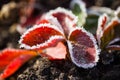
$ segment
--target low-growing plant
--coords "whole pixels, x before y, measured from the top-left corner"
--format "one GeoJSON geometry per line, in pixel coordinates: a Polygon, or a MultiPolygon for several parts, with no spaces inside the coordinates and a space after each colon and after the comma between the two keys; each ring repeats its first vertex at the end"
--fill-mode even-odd
{"type": "MultiPolygon", "coordinates": [[[[48,12],[38,21],[37,21],[35,25],[23,33],[19,41],[20,47],[25,49],[6,49],[0,52],[0,70],[1,74],[0,75],[0,79],[4,79],[8,77],[14,73],[16,71],[26,62],[36,56],[39,56],[46,57],[50,60],[55,60],[60,59],[58,60],[64,59],[68,59],[72,62],[78,67],[80,67],[85,68],[85,69],[94,67],[97,63],[99,59],[99,55],[101,51],[106,50],[120,50],[120,46],[113,43],[120,41],[120,35],[117,35],[116,28],[117,30],[120,26],[120,23],[118,15],[118,14],[120,10],[119,8],[116,12],[115,10],[115,16],[112,18],[108,18],[110,17],[106,14],[104,14],[99,17],[97,30],[96,32],[96,36],[85,30],[84,27],[82,27],[85,23],[86,18],[87,16],[84,9],[80,10],[80,8],[81,8],[78,3],[74,2],[74,6],[72,3],[72,7],[73,11],[78,11],[78,12],[73,12],[73,13],[69,10],[62,8],[60,8],[60,7],[54,10],[52,10],[48,12]],[[84,17],[84,19],[81,23],[80,20],[82,19],[81,17],[82,14],[84,17]],[[81,14],[80,16],[79,11],[83,11],[85,12],[81,12],[81,14]],[[86,14],[83,15],[83,13],[84,13],[86,14]],[[73,14],[74,13],[75,13],[75,15],[73,14]]],[[[85,7],[83,6],[81,7],[83,8],[85,7]]]]}

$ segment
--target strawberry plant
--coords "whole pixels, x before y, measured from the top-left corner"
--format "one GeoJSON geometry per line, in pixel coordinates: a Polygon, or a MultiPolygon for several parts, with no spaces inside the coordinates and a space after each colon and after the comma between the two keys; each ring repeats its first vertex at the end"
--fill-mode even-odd
{"type": "Polygon", "coordinates": [[[24,49],[6,49],[0,52],[0,79],[4,79],[10,76],[16,72],[23,64],[36,56],[46,57],[50,60],[58,60],[67,59],[69,60],[78,67],[81,67],[85,69],[94,67],[97,63],[99,59],[99,55],[102,51],[107,50],[120,50],[120,46],[115,43],[119,43],[120,39],[120,35],[116,35],[120,32],[116,30],[120,28],[120,24],[119,15],[120,11],[119,7],[118,10],[114,11],[114,12],[113,16],[111,16],[106,13],[101,15],[98,20],[98,25],[95,36],[91,33],[87,31],[86,30],[83,26],[88,23],[86,21],[87,15],[84,3],[82,2],[77,2],[78,0],[71,2],[71,5],[72,11],[65,9],[60,7],[54,10],[51,10],[43,15],[41,19],[36,22],[36,24],[30,28],[25,31],[22,35],[19,41],[20,47],[24,49]]]}

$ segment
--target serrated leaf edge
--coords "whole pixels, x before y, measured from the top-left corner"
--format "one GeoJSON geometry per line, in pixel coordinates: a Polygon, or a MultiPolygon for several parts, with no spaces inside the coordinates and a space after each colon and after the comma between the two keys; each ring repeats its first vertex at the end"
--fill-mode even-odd
{"type": "Polygon", "coordinates": [[[77,64],[74,60],[72,54],[72,45],[70,41],[68,40],[67,41],[69,49],[70,55],[72,62],[78,66],[78,67],[89,68],[93,68],[91,67],[95,66],[99,59],[99,55],[101,50],[98,48],[96,41],[93,35],[85,30],[84,28],[79,28],[77,27],[71,31],[68,38],[69,40],[69,38],[71,34],[74,30],[81,30],[87,34],[93,42],[93,43],[95,47],[96,52],[95,61],[93,63],[85,64],[77,64]]]}
{"type": "Polygon", "coordinates": [[[21,36],[19,41],[18,41],[20,45],[20,48],[33,49],[45,46],[53,40],[56,39],[64,39],[64,35],[63,32],[60,31],[55,25],[47,24],[38,24],[40,25],[36,25],[29,29],[21,36]],[[45,27],[46,26],[52,28],[60,32],[60,34],[61,32],[63,36],[57,36],[59,35],[51,36],[50,39],[47,39],[49,40],[41,44],[33,45],[35,46],[30,46],[24,43],[22,43],[23,39],[27,34],[36,29],[41,27],[45,27]]]}

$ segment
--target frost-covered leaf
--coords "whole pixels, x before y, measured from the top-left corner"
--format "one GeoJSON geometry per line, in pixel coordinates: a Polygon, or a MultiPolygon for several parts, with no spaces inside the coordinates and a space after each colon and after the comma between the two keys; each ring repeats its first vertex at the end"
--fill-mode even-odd
{"type": "Polygon", "coordinates": [[[99,58],[98,59],[99,50],[97,49],[97,45],[93,35],[86,31],[82,28],[80,27],[76,27],[77,23],[77,17],[70,11],[63,8],[58,8],[54,10],[52,10],[50,11],[43,16],[43,21],[38,22],[34,27],[29,29],[26,33],[24,33],[19,42],[20,42],[21,45],[20,46],[25,48],[28,49],[33,49],[38,51],[42,49],[42,50],[44,49],[43,53],[40,54],[41,56],[48,57],[48,59],[65,59],[66,55],[68,50],[65,49],[69,49],[70,56],[73,63],[80,67],[87,68],[93,67],[97,62],[99,58]],[[65,45],[61,42],[63,42],[67,45],[65,45]],[[67,47],[69,48],[66,48],[67,47]]]}
{"type": "Polygon", "coordinates": [[[88,11],[89,14],[92,14],[100,16],[103,14],[107,14],[110,18],[112,18],[116,15],[114,15],[114,10],[110,9],[111,8],[103,7],[94,6],[88,9],[88,11]]]}
{"type": "Polygon", "coordinates": [[[115,28],[119,29],[119,26],[118,26],[120,23],[120,22],[117,17],[115,17],[111,19],[108,17],[109,18],[105,17],[108,15],[104,16],[106,15],[102,15],[102,17],[101,15],[98,21],[98,26],[96,34],[97,38],[99,44],[101,49],[105,49],[105,48],[111,40],[115,38],[116,34],[115,28]]]}
{"type": "Polygon", "coordinates": [[[99,58],[98,57],[99,51],[97,47],[97,45],[95,39],[93,35],[86,31],[82,28],[77,28],[72,31],[71,32],[68,39],[69,39],[68,44],[70,55],[73,62],[73,64],[74,62],[77,66],[85,68],[89,68],[95,66],[98,61],[99,58]]]}
{"type": "Polygon", "coordinates": [[[116,38],[111,41],[107,46],[106,48],[112,50],[120,50],[120,37],[118,38],[116,38]]]}
{"type": "Polygon", "coordinates": [[[115,19],[113,19],[108,25],[105,30],[104,29],[103,36],[101,38],[101,49],[105,48],[105,46],[107,46],[110,41],[116,36],[115,33],[114,27],[115,28],[116,27],[120,27],[116,25],[120,24],[119,23],[119,21],[115,19]]]}
{"type": "Polygon", "coordinates": [[[120,20],[120,8],[119,6],[115,12],[115,14],[120,20]]]}
{"type": "Polygon", "coordinates": [[[111,45],[106,47],[108,48],[106,49],[111,50],[120,50],[120,45],[111,45]]]}
{"type": "Polygon", "coordinates": [[[108,18],[107,14],[103,14],[103,15],[99,17],[97,30],[96,32],[96,36],[98,41],[99,46],[101,42],[101,37],[103,36],[103,32],[106,26],[108,18]]]}
{"type": "Polygon", "coordinates": [[[0,79],[3,78],[3,79],[6,78],[11,75],[15,72],[26,62],[30,59],[37,55],[38,54],[34,51],[25,50],[17,49],[7,49],[3,50],[0,54],[0,73],[1,71],[0,75],[0,79]]]}
{"type": "Polygon", "coordinates": [[[77,23],[79,27],[83,26],[85,24],[87,15],[85,4],[82,0],[72,0],[70,6],[72,10],[72,11],[78,18],[78,22],[77,23]]]}
{"type": "MultiPolygon", "coordinates": [[[[97,30],[97,26],[101,24],[102,25],[101,21],[102,22],[102,20],[104,20],[106,16],[108,18],[109,15],[109,19],[106,20],[107,23],[110,22],[111,19],[115,17],[114,10],[111,9],[109,8],[106,8],[106,7],[97,7],[97,6],[93,6],[93,7],[88,8],[87,13],[88,14],[84,28],[94,34],[96,33],[96,30],[97,30]],[[99,18],[99,21],[98,18],[99,18]],[[108,21],[108,20],[110,20],[108,21]],[[100,17],[100,18],[99,17],[100,17]]],[[[106,24],[105,25],[106,25],[106,24]]],[[[100,28],[100,27],[99,28],[100,28]]]]}
{"type": "MultiPolygon", "coordinates": [[[[71,11],[60,7],[54,10],[50,10],[47,14],[46,12],[46,15],[45,15],[48,20],[50,16],[51,17],[58,20],[58,21],[61,26],[61,27],[63,30],[66,36],[68,35],[70,30],[74,27],[76,26],[77,18],[71,11]]],[[[55,23],[54,22],[54,24],[55,24],[55,23]]]]}
{"type": "Polygon", "coordinates": [[[22,36],[19,42],[21,44],[20,47],[23,47],[27,49],[44,49],[48,47],[55,46],[57,42],[62,41],[64,38],[64,34],[59,30],[58,30],[56,26],[48,24],[39,24],[41,25],[36,25],[25,32],[22,36]]]}

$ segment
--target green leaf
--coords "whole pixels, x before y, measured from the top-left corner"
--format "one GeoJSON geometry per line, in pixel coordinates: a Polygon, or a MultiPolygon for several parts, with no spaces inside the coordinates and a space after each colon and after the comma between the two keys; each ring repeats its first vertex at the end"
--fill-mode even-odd
{"type": "Polygon", "coordinates": [[[74,0],[70,3],[72,4],[70,5],[72,9],[72,11],[77,17],[78,15],[78,20],[77,25],[81,27],[82,26],[85,24],[87,15],[85,4],[85,3],[80,0],[74,0]]]}
{"type": "Polygon", "coordinates": [[[98,20],[99,16],[97,15],[92,14],[88,14],[85,25],[84,26],[85,29],[90,32],[94,34],[96,33],[97,26],[98,24],[98,20]]]}

